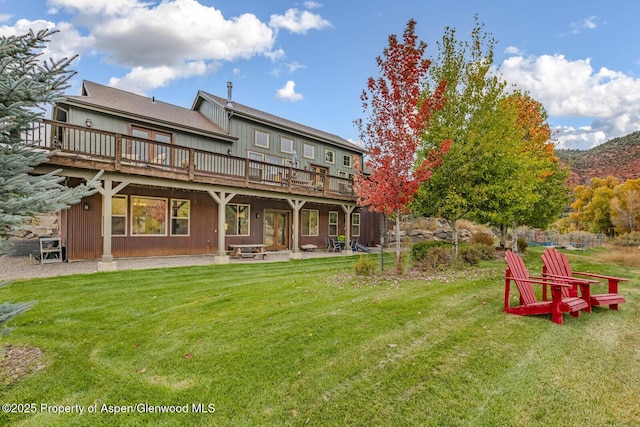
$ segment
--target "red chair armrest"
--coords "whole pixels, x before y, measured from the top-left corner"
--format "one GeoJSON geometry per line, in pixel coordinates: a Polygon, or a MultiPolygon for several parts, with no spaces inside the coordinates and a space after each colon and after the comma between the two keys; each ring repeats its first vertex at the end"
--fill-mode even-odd
{"type": "Polygon", "coordinates": [[[584,276],[598,278],[602,279],[613,280],[618,282],[623,281],[627,281],[630,279],[624,278],[620,278],[609,276],[591,273],[581,272],[574,272],[572,273],[584,276]]]}

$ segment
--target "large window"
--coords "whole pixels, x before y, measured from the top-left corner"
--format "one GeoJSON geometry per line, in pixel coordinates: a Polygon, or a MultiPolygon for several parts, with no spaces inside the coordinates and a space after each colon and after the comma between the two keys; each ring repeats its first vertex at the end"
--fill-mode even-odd
{"type": "Polygon", "coordinates": [[[171,199],[171,235],[186,236],[190,234],[190,200],[171,199]]]}
{"type": "Polygon", "coordinates": [[[127,196],[123,195],[115,195],[112,197],[111,222],[111,234],[114,236],[125,236],[127,232],[126,230],[127,218],[127,196]]]}
{"type": "Polygon", "coordinates": [[[360,236],[360,213],[353,213],[352,216],[352,236],[360,236]]]}
{"type": "Polygon", "coordinates": [[[240,235],[244,236],[249,235],[249,228],[250,206],[241,204],[228,204],[226,207],[226,217],[225,230],[227,235],[240,235]]]}
{"type": "Polygon", "coordinates": [[[269,134],[266,132],[258,130],[256,130],[255,133],[255,145],[259,147],[265,148],[269,148],[269,134]]]}
{"type": "Polygon", "coordinates": [[[141,236],[162,236],[167,235],[167,199],[136,196],[131,196],[131,234],[141,236]]]}
{"type": "Polygon", "coordinates": [[[336,211],[330,211],[329,214],[329,235],[332,236],[337,236],[338,234],[338,212],[336,211]]]}
{"type": "Polygon", "coordinates": [[[343,155],[343,166],[346,167],[352,167],[352,160],[351,156],[347,155],[343,155]]]}
{"type": "Polygon", "coordinates": [[[301,213],[302,219],[301,221],[302,233],[303,236],[318,236],[318,224],[319,212],[316,210],[309,210],[303,209],[301,213]]]}

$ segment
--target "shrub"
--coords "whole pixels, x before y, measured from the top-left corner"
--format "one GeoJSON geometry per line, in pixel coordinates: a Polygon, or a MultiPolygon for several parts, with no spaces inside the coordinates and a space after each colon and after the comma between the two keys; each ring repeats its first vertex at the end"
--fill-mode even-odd
{"type": "Polygon", "coordinates": [[[414,261],[415,268],[425,271],[441,271],[446,269],[454,262],[453,254],[450,245],[437,245],[426,250],[424,257],[418,261],[414,261]]]}
{"type": "Polygon", "coordinates": [[[479,233],[474,233],[471,238],[471,243],[484,245],[489,246],[494,246],[494,241],[493,237],[489,234],[484,232],[477,232],[479,233]]]}
{"type": "Polygon", "coordinates": [[[618,246],[631,247],[635,246],[636,247],[640,247],[640,232],[632,232],[630,233],[626,233],[619,236],[614,239],[613,243],[618,246]]]}
{"type": "Polygon", "coordinates": [[[465,264],[474,265],[478,264],[480,260],[492,260],[496,258],[496,252],[494,247],[476,243],[477,244],[464,245],[460,246],[459,251],[459,260],[465,264]]]}
{"type": "Polygon", "coordinates": [[[442,241],[421,241],[414,244],[411,249],[411,257],[414,262],[419,262],[423,260],[427,255],[430,249],[437,247],[441,247],[450,246],[450,244],[446,242],[442,241]]]}
{"type": "Polygon", "coordinates": [[[361,255],[358,260],[354,265],[356,275],[363,276],[368,276],[373,275],[376,269],[376,262],[369,256],[361,255]]]}
{"type": "Polygon", "coordinates": [[[528,242],[523,238],[521,237],[517,239],[517,243],[518,251],[521,253],[526,253],[527,250],[529,245],[528,246],[528,242]]]}

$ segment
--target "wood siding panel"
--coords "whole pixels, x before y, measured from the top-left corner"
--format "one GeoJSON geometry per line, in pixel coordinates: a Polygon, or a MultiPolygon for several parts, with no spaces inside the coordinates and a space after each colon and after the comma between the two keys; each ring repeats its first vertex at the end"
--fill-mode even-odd
{"type": "MultiPolygon", "coordinates": [[[[217,206],[207,193],[147,188],[141,188],[129,186],[118,194],[166,198],[170,204],[170,198],[190,200],[190,234],[186,236],[135,236],[131,236],[130,198],[127,236],[113,236],[112,241],[113,257],[161,256],[166,255],[189,255],[214,253],[217,248],[217,232],[216,228],[217,206]]],[[[168,233],[170,233],[170,218],[167,216],[167,223],[168,233]]]]}
{"type": "Polygon", "coordinates": [[[132,120],[126,120],[122,118],[110,116],[92,111],[75,108],[69,110],[69,123],[78,126],[86,127],[87,119],[91,120],[92,127],[86,129],[99,129],[102,131],[131,135],[130,126],[133,124],[140,127],[167,132],[172,135],[172,144],[186,147],[199,149],[213,152],[226,154],[232,143],[217,140],[198,135],[182,133],[168,128],[150,125],[148,123],[132,120]]]}
{"type": "Polygon", "coordinates": [[[102,226],[101,222],[102,198],[99,194],[83,199],[81,203],[73,206],[68,210],[65,227],[67,256],[69,260],[88,259],[94,259],[102,257],[102,239],[101,232],[102,226]],[[89,211],[84,211],[81,206],[85,203],[89,203],[89,211]]]}
{"type": "Polygon", "coordinates": [[[209,101],[205,100],[202,104],[198,110],[201,113],[219,126],[224,129],[228,129],[229,122],[227,113],[225,109],[216,104],[209,101]]]}

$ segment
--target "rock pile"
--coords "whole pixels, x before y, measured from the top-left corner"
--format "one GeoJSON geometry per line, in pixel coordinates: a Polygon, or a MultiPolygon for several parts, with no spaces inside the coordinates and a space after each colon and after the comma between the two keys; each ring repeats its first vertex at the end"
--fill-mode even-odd
{"type": "MultiPolygon", "coordinates": [[[[413,219],[401,222],[400,227],[400,238],[403,242],[407,236],[412,244],[421,241],[429,241],[434,240],[452,242],[452,231],[450,226],[445,220],[439,219],[413,219]]],[[[467,242],[471,241],[473,231],[466,228],[458,228],[458,242],[467,242]]],[[[394,229],[390,230],[388,236],[390,243],[394,243],[396,239],[395,226],[394,229]]]]}

